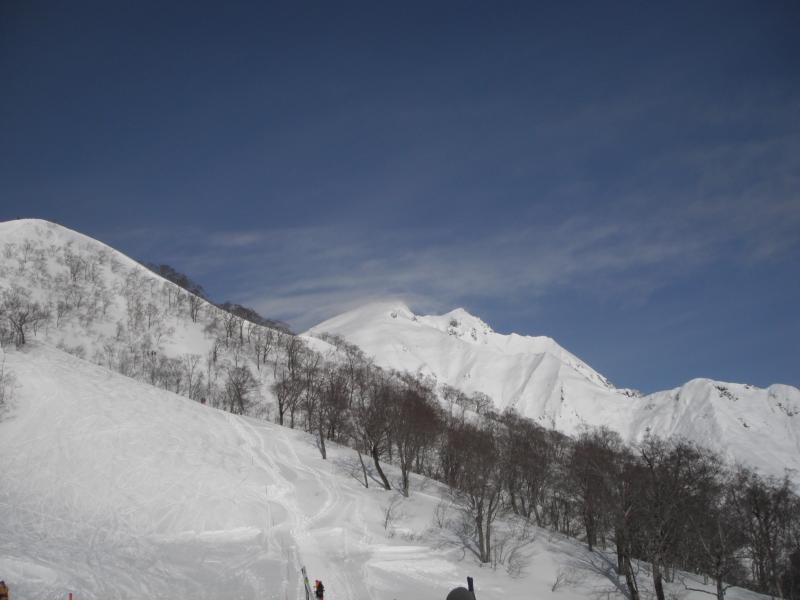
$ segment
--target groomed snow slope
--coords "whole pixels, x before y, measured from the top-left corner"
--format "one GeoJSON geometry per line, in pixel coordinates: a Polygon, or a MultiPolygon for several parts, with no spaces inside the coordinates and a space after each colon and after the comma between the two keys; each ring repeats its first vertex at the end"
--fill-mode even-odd
{"type": "Polygon", "coordinates": [[[380,366],[434,376],[437,381],[470,393],[485,392],[500,410],[511,408],[543,425],[574,436],[587,426],[609,426],[630,442],[641,440],[649,431],[662,437],[682,436],[715,450],[730,460],[753,466],[768,474],[783,475],[785,469],[794,469],[796,479],[800,474],[800,389],[778,384],[765,389],[698,378],[676,389],[643,396],[628,390],[616,389],[608,380],[550,338],[499,334],[478,318],[460,308],[440,316],[417,316],[402,302],[374,303],[335,317],[310,329],[307,335],[337,334],[362,348],[380,366]]]}
{"type": "MultiPolygon", "coordinates": [[[[303,595],[298,566],[307,564],[310,577],[324,579],[330,600],[441,599],[468,575],[475,576],[481,600],[553,596],[551,589],[560,572],[569,578],[554,594],[566,600],[623,597],[609,569],[610,557],[586,551],[580,544],[539,531],[528,548],[527,574],[511,579],[503,569],[479,568],[472,557],[453,545],[454,535],[435,525],[433,515],[444,489],[432,482],[414,478],[410,500],[356,481],[357,459],[349,449],[331,447],[328,461],[321,460],[310,436],[271,424],[234,416],[132,380],[37,342],[25,350],[6,353],[6,366],[18,378],[14,404],[0,422],[0,577],[9,583],[14,600],[74,597],[79,600],[144,597],[158,599],[301,599],[303,595]],[[384,530],[385,509],[393,499],[400,499],[393,524],[384,530]]],[[[729,600],[746,600],[759,597],[742,590],[730,590],[729,600]]],[[[671,591],[679,598],[701,599],[676,585],[671,591]]],[[[640,577],[643,591],[648,585],[644,571],[640,577]]]]}

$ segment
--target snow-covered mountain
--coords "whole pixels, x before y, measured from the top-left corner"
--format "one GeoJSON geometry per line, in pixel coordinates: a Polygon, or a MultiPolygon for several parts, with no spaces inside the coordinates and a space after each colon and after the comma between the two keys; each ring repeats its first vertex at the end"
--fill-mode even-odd
{"type": "MultiPolygon", "coordinates": [[[[330,600],[444,599],[449,590],[474,575],[480,600],[558,596],[564,600],[581,600],[592,597],[623,598],[616,575],[608,569],[614,558],[603,551],[589,552],[582,543],[536,528],[524,547],[526,561],[521,574],[511,578],[504,568],[479,567],[448,522],[457,517],[441,484],[414,476],[410,499],[372,485],[366,490],[357,476],[358,459],[352,450],[331,444],[324,462],[308,434],[220,411],[96,366],[36,340],[19,350],[0,351],[0,359],[16,379],[13,402],[0,421],[0,578],[10,585],[11,598],[33,600],[73,597],[84,600],[111,600],[141,597],[163,599],[300,600],[305,597],[299,567],[306,564],[311,580],[323,579],[330,600]]],[[[705,595],[687,591],[677,582],[666,586],[680,600],[700,600],[705,595]]],[[[764,597],[735,587],[725,596],[731,600],[758,600],[764,597]]],[[[641,576],[642,593],[652,593],[649,578],[641,576]]],[[[699,576],[691,576],[692,587],[704,588],[699,576]]],[[[387,464],[388,477],[396,479],[399,472],[387,464]]]]}
{"type": "Polygon", "coordinates": [[[133,259],[97,240],[55,223],[37,219],[20,219],[0,223],[0,290],[15,286],[23,289],[50,311],[51,323],[37,331],[37,337],[92,360],[99,358],[110,339],[149,343],[152,347],[174,357],[189,352],[203,355],[213,347],[214,337],[207,329],[208,323],[223,312],[201,299],[197,319],[190,318],[188,293],[148,269],[133,259]]]}
{"type": "Polygon", "coordinates": [[[308,330],[307,335],[336,334],[361,347],[380,366],[432,376],[439,382],[472,393],[479,392],[488,395],[500,411],[510,407],[545,426],[573,435],[584,427],[604,425],[616,430],[630,443],[642,439],[649,431],[663,437],[682,436],[717,451],[729,460],[754,466],[769,474],[783,475],[785,469],[795,469],[795,479],[800,473],[800,390],[788,385],[773,385],[766,389],[705,379],[695,379],[678,388],[643,396],[634,391],[615,388],[607,379],[548,337],[497,334],[486,323],[461,308],[442,315],[427,316],[415,315],[404,303],[398,301],[371,304],[332,318],[308,330]]]}
{"type": "MultiPolygon", "coordinates": [[[[574,435],[587,425],[608,425],[629,441],[639,440],[650,431],[661,436],[683,436],[713,448],[732,461],[739,461],[772,474],[783,474],[785,467],[800,472],[800,390],[779,384],[765,389],[698,378],[676,389],[642,396],[633,391],[614,388],[607,379],[550,338],[499,334],[478,318],[461,309],[439,316],[417,316],[401,302],[370,304],[324,322],[302,336],[308,346],[326,353],[331,348],[317,337],[323,332],[338,334],[359,346],[381,366],[434,376],[439,381],[469,393],[484,392],[500,410],[510,407],[546,426],[574,435]]],[[[50,318],[36,329],[34,337],[80,357],[193,398],[219,402],[227,369],[233,365],[247,365],[257,378],[256,409],[266,416],[271,409],[271,387],[286,339],[283,334],[247,323],[227,323],[228,313],[187,293],[119,252],[87,236],[47,221],[25,219],[0,223],[0,291],[17,286],[50,309],[50,318]],[[227,344],[230,334],[246,340],[246,344],[227,344]]]]}
{"type": "MultiPolygon", "coordinates": [[[[100,242],[44,220],[0,222],[0,293],[15,291],[47,308],[50,316],[33,328],[22,349],[0,348],[0,364],[11,400],[0,411],[0,578],[11,584],[12,598],[61,598],[74,591],[77,598],[222,598],[300,600],[304,595],[298,567],[307,564],[311,577],[324,579],[332,600],[415,598],[438,600],[468,575],[475,575],[482,600],[559,594],[570,600],[597,596],[623,598],[611,556],[541,529],[525,540],[517,573],[511,578],[503,566],[482,568],[464,547],[457,515],[442,484],[412,475],[411,498],[360,483],[360,461],[353,451],[331,443],[324,462],[309,434],[215,409],[213,400],[225,391],[225,375],[247,365],[256,375],[260,402],[249,412],[269,419],[270,387],[283,343],[296,338],[240,320],[189,293],[100,242]]],[[[326,331],[342,334],[387,366],[426,373],[467,392],[484,391],[502,406],[514,406],[546,425],[575,433],[585,424],[607,423],[633,440],[650,428],[663,435],[677,432],[707,443],[772,473],[798,464],[798,390],[781,385],[763,390],[696,379],[680,389],[644,397],[614,387],[598,373],[550,339],[496,335],[485,323],[461,310],[439,317],[417,317],[400,303],[370,306],[325,323],[304,337],[310,347],[327,352],[333,347],[314,336],[326,331]]],[[[668,590],[682,600],[698,600],[702,596],[674,582],[668,590]]],[[[755,600],[759,595],[732,588],[729,600],[755,600]]],[[[510,530],[507,522],[498,524],[495,540],[510,530]]],[[[390,463],[384,468],[395,483],[399,472],[390,463]]],[[[647,576],[639,584],[651,594],[647,576]]]]}
{"type": "MultiPolygon", "coordinates": [[[[30,330],[31,337],[126,375],[213,405],[223,404],[226,374],[232,369],[246,367],[254,376],[253,410],[248,413],[267,416],[271,406],[270,388],[288,336],[282,331],[246,321],[189,292],[114,249],[92,238],[54,223],[36,219],[23,219],[0,223],[0,295],[16,291],[28,302],[37,302],[49,315],[30,330]]],[[[318,340],[315,347],[325,347],[318,340]]]]}

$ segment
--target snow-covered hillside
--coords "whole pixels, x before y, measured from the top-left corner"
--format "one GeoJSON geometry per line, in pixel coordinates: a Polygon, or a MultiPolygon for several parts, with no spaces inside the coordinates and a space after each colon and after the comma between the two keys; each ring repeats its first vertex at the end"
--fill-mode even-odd
{"type": "MultiPolygon", "coordinates": [[[[307,346],[325,354],[332,348],[315,337],[324,332],[338,334],[359,346],[381,366],[435,376],[438,381],[468,392],[483,392],[502,410],[510,407],[544,425],[572,435],[588,425],[606,425],[621,433],[627,441],[637,441],[650,432],[666,437],[681,435],[710,447],[730,459],[754,466],[766,473],[781,475],[786,467],[800,473],[800,389],[776,384],[765,390],[746,385],[696,379],[679,388],[643,397],[629,390],[616,389],[602,375],[550,338],[496,334],[485,322],[461,309],[439,316],[416,316],[401,302],[372,304],[326,321],[302,336],[307,346]]],[[[235,370],[245,367],[254,375],[255,387],[248,413],[269,417],[273,402],[271,386],[285,361],[286,334],[245,322],[192,295],[103,243],[53,223],[32,218],[0,223],[0,292],[17,287],[47,308],[50,316],[30,332],[35,340],[44,341],[97,364],[215,406],[225,405],[225,383],[235,370]]]]}
{"type": "MultiPolygon", "coordinates": [[[[475,577],[480,600],[543,597],[577,600],[589,597],[623,598],[609,555],[589,552],[580,543],[538,529],[525,549],[523,575],[512,579],[503,568],[480,567],[459,545],[439,507],[445,489],[432,481],[414,478],[410,499],[372,486],[366,490],[354,475],[358,459],[350,449],[331,446],[328,461],[322,461],[310,435],[219,411],[96,366],[37,341],[21,350],[6,352],[6,367],[16,375],[15,400],[0,422],[0,578],[9,584],[13,600],[65,598],[108,600],[139,597],[176,600],[185,598],[299,600],[304,597],[299,567],[306,564],[311,578],[324,580],[329,600],[440,600],[469,574],[475,577]],[[387,523],[386,510],[394,503],[393,518],[387,523]]],[[[705,596],[687,591],[677,582],[667,590],[681,600],[698,600],[705,596]]],[[[740,589],[731,589],[729,600],[748,600],[760,597],[740,589]]],[[[648,578],[643,571],[640,585],[647,594],[648,578]]]]}
{"type": "Polygon", "coordinates": [[[284,332],[245,321],[164,279],[130,258],[98,241],[56,224],[34,218],[0,223],[0,294],[18,292],[26,302],[36,302],[47,311],[47,318],[29,329],[30,338],[47,342],[72,354],[124,374],[216,406],[224,404],[224,383],[232,371],[245,369],[252,374],[251,414],[269,415],[271,396],[270,389],[288,337],[284,332]]]}
{"type": "Polygon", "coordinates": [[[402,302],[374,303],[338,316],[313,327],[307,335],[336,334],[359,346],[381,366],[434,376],[438,382],[470,392],[486,393],[500,410],[511,408],[543,425],[573,435],[583,427],[605,425],[621,433],[627,441],[640,441],[649,431],[663,437],[682,436],[718,451],[728,459],[756,467],[766,473],[782,475],[786,468],[795,470],[795,478],[800,475],[800,389],[778,384],[765,389],[698,378],[677,389],[642,396],[629,390],[616,389],[608,380],[550,338],[499,334],[478,318],[460,308],[440,316],[417,316],[402,302]]]}
{"type": "MultiPolygon", "coordinates": [[[[31,293],[33,299],[50,309],[53,324],[37,331],[37,336],[91,359],[102,351],[106,342],[130,333],[131,325],[140,318],[144,323],[142,337],[150,337],[154,346],[158,346],[174,355],[189,352],[204,354],[211,348],[214,338],[203,334],[204,322],[192,322],[184,299],[187,294],[135,261],[99,241],[54,223],[36,219],[22,219],[0,223],[0,289],[16,285],[31,293]],[[178,302],[184,310],[182,314],[169,306],[178,302]]],[[[215,310],[206,303],[202,302],[206,310],[215,310]]]]}
{"type": "MultiPolygon", "coordinates": [[[[291,350],[294,364],[316,365],[315,349],[335,361],[334,346],[316,337],[329,330],[359,344],[383,366],[424,373],[468,392],[485,392],[502,407],[511,406],[545,424],[573,434],[588,424],[606,424],[637,440],[650,430],[661,435],[685,435],[773,474],[798,465],[799,390],[781,385],[764,390],[698,379],[679,389],[645,397],[613,387],[604,377],[550,339],[500,335],[462,309],[442,316],[416,316],[403,304],[374,305],[329,321],[301,338],[248,322],[188,293],[100,242],[46,221],[23,220],[0,224],[0,295],[7,318],[12,296],[27,305],[37,301],[49,315],[29,327],[25,346],[0,351],[3,371],[15,380],[11,401],[0,413],[0,577],[12,586],[12,598],[61,598],[71,591],[79,598],[303,598],[300,564],[327,583],[328,599],[444,598],[448,590],[474,575],[481,600],[559,594],[570,600],[590,596],[623,597],[623,586],[607,553],[587,551],[579,542],[509,521],[498,523],[493,535],[501,564],[482,567],[466,547],[463,527],[443,485],[412,475],[410,499],[375,485],[363,488],[358,455],[331,442],[325,462],[310,435],[215,409],[219,406],[271,419],[271,384],[281,378],[291,350]],[[225,404],[241,372],[253,371],[255,402],[245,408],[225,404]]],[[[673,583],[669,592],[678,599],[700,597],[673,583]]],[[[733,589],[727,598],[742,600],[756,595],[733,589]]],[[[400,475],[392,465],[385,467],[395,484],[400,475]]],[[[647,592],[646,564],[639,585],[647,592]]]]}

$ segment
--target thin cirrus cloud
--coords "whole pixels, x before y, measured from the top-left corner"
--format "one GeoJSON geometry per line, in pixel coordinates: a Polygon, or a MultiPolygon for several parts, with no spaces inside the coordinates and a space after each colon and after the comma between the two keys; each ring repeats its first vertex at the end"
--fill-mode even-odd
{"type": "MultiPolygon", "coordinates": [[[[385,233],[377,236],[348,227],[314,227],[272,231],[230,232],[213,236],[217,259],[230,249],[229,261],[238,263],[239,275],[235,295],[267,315],[287,320],[300,331],[330,316],[375,299],[400,298],[421,310],[445,310],[474,299],[513,298],[528,303],[557,290],[570,288],[598,296],[623,298],[627,301],[645,301],[650,294],[680,277],[691,276],[713,262],[766,260],[794,248],[798,240],[775,242],[769,231],[783,229],[800,214],[795,207],[784,203],[773,206],[761,215],[759,228],[737,218],[726,219],[719,211],[712,211],[714,226],[710,226],[708,218],[687,222],[685,215],[672,219],[664,212],[643,220],[620,221],[573,217],[554,226],[541,225],[480,236],[459,236],[445,230],[426,230],[385,233]],[[729,246],[738,242],[760,250],[735,253],[729,246]]],[[[194,254],[198,268],[209,263],[205,257],[194,254]]]]}
{"type": "Polygon", "coordinates": [[[589,300],[601,298],[637,303],[647,302],[656,291],[684,278],[703,277],[709,265],[721,264],[745,267],[789,256],[800,247],[800,144],[792,126],[783,132],[768,132],[739,141],[726,137],[691,148],[683,146],[654,153],[612,191],[617,197],[592,202],[595,186],[590,179],[566,182],[560,189],[525,206],[512,207],[514,216],[484,229],[476,223],[458,222],[449,226],[420,225],[388,228],[358,214],[345,214],[339,222],[295,227],[277,226],[211,231],[201,226],[153,228],[110,236],[153,260],[168,261],[214,290],[217,297],[250,304],[267,316],[289,321],[298,331],[359,304],[379,299],[402,298],[418,310],[443,310],[465,304],[473,306],[503,298],[504,304],[534,306],[550,293],[575,289],[589,300]],[[552,206],[576,200],[581,209],[553,213],[552,206]]]}

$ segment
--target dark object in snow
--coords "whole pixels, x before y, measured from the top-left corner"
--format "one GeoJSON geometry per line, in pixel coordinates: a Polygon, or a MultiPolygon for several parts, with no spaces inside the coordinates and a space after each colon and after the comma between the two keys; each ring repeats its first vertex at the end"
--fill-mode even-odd
{"type": "Polygon", "coordinates": [[[467,588],[461,587],[457,587],[450,592],[446,598],[446,600],[475,600],[475,596],[467,588]]]}
{"type": "Polygon", "coordinates": [[[4,581],[0,581],[0,600],[8,600],[9,598],[8,588],[5,583],[4,581]]]}
{"type": "Polygon", "coordinates": [[[315,582],[315,596],[321,600],[323,599],[324,593],[324,587],[322,582],[318,580],[316,581],[315,582]]]}
{"type": "Polygon", "coordinates": [[[309,581],[307,575],[306,567],[302,565],[301,572],[303,577],[305,592],[306,600],[311,600],[311,589],[309,581]]]}

